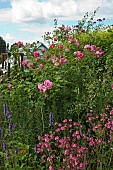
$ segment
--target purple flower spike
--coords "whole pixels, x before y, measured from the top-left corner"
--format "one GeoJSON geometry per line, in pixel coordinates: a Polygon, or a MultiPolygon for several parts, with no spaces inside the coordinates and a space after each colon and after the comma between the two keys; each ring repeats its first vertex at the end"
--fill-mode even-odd
{"type": "Polygon", "coordinates": [[[7,107],[5,102],[4,107],[4,115],[6,116],[7,111],[7,107]]]}
{"type": "Polygon", "coordinates": [[[35,153],[37,153],[37,145],[35,145],[34,150],[35,153]]]}
{"type": "Polygon", "coordinates": [[[14,126],[11,120],[9,126],[9,131],[12,132],[13,126],[14,126]]]}
{"type": "Polygon", "coordinates": [[[9,120],[11,116],[10,114],[10,111],[8,109],[6,115],[9,120]]]}
{"type": "Polygon", "coordinates": [[[6,143],[4,141],[3,146],[3,150],[6,151],[7,147],[6,143]]]}
{"type": "Polygon", "coordinates": [[[53,125],[53,113],[51,111],[49,117],[50,126],[52,127],[53,125]]]}
{"type": "Polygon", "coordinates": [[[2,129],[0,127],[0,137],[2,137],[2,129]]]}

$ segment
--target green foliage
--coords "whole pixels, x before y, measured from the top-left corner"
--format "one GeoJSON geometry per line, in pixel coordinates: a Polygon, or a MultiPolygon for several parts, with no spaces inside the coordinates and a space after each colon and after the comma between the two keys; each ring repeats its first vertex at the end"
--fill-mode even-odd
{"type": "Polygon", "coordinates": [[[6,44],[5,39],[4,41],[2,37],[0,37],[0,55],[2,52],[6,52],[6,44]]]}
{"type": "MultiPolygon", "coordinates": [[[[14,143],[11,145],[9,138],[7,139],[7,134],[4,138],[8,140],[9,147],[14,146],[16,141],[20,148],[26,152],[22,155],[18,155],[13,157],[14,162],[16,162],[15,168],[23,168],[30,167],[30,161],[33,167],[37,167],[36,161],[39,161],[41,157],[34,156],[32,149],[37,140],[37,136],[47,133],[51,130],[52,133],[55,129],[49,125],[49,114],[52,110],[54,117],[54,122],[62,122],[65,118],[69,119],[73,117],[73,121],[80,122],[83,126],[84,131],[88,129],[90,125],[86,124],[88,110],[96,110],[97,117],[102,112],[106,112],[105,107],[109,104],[113,106],[112,96],[113,94],[112,88],[113,80],[112,75],[113,77],[113,27],[103,27],[103,20],[99,20],[95,24],[93,20],[96,12],[94,11],[90,17],[87,13],[77,26],[70,27],[62,25],[62,26],[54,29],[52,33],[45,33],[44,39],[48,41],[49,47],[47,51],[44,51],[42,56],[35,56],[34,52],[38,50],[36,43],[23,45],[22,43],[13,45],[10,51],[13,57],[14,65],[11,69],[11,74],[0,86],[0,91],[2,95],[1,101],[6,104],[11,113],[11,119],[14,124],[16,124],[17,131],[15,133],[14,143]],[[26,54],[26,58],[21,68],[20,53],[26,54]],[[44,83],[47,79],[53,85],[47,89],[44,83]],[[39,85],[42,85],[42,89],[40,89],[39,85]]],[[[48,168],[49,164],[41,166],[39,162],[38,167],[40,169],[48,168]]],[[[4,154],[3,152],[1,160],[6,161],[4,154]]],[[[6,163],[6,168],[8,167],[10,162],[6,163]]],[[[5,133],[8,134],[7,128],[5,133]]],[[[93,135],[92,131],[90,135],[93,135]]],[[[5,122],[7,124],[6,119],[5,122]]]]}

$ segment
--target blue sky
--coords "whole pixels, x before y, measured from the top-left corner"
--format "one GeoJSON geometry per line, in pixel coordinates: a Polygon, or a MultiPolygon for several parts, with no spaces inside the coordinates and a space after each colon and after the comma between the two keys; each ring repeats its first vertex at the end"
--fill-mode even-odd
{"type": "Polygon", "coordinates": [[[62,24],[73,26],[71,25],[76,25],[78,20],[81,20],[86,12],[92,12],[99,7],[99,9],[95,17],[95,20],[99,18],[106,18],[105,23],[106,24],[112,25],[113,23],[113,0],[61,0],[10,0],[0,0],[0,35],[4,38],[6,42],[12,44],[15,42],[22,41],[23,43],[36,41],[38,40],[43,42],[43,38],[42,37],[46,31],[52,31],[54,26],[54,18],[58,19],[58,26],[62,24]]]}

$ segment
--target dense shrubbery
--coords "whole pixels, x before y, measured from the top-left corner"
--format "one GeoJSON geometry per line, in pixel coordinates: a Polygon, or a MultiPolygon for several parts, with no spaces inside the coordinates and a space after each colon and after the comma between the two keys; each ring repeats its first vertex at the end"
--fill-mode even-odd
{"type": "Polygon", "coordinates": [[[0,87],[4,106],[4,116],[0,115],[2,119],[0,127],[2,139],[1,144],[1,149],[3,145],[4,150],[1,154],[1,161],[6,169],[10,166],[17,168],[22,167],[20,168],[45,169],[92,169],[112,169],[113,154],[112,150],[113,146],[113,141],[112,137],[113,133],[113,115],[111,110],[113,105],[112,98],[113,93],[112,89],[113,77],[112,79],[113,70],[112,65],[113,39],[113,27],[107,28],[102,25],[103,20],[98,20],[96,24],[93,20],[95,13],[89,18],[87,13],[82,20],[77,26],[71,28],[71,27],[63,25],[54,29],[52,33],[47,32],[44,38],[49,44],[48,51],[42,50],[43,54],[42,57],[36,50],[36,43],[23,45],[20,41],[12,47],[11,53],[18,62],[19,52],[25,52],[29,59],[25,59],[22,63],[24,67],[24,73],[16,63],[12,69],[10,78],[6,79],[0,87]],[[38,154],[34,154],[33,146],[37,143],[35,150],[38,154]]]}

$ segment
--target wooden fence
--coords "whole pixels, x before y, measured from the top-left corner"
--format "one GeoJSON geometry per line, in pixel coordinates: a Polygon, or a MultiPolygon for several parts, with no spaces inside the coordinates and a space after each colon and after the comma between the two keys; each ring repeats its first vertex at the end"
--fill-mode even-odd
{"type": "MultiPolygon", "coordinates": [[[[2,56],[1,64],[0,73],[1,80],[0,81],[1,83],[3,80],[3,78],[6,74],[9,78],[10,77],[11,69],[12,65],[10,61],[11,55],[10,51],[9,53],[3,53],[1,54],[2,56]]],[[[19,53],[19,56],[17,60],[17,57],[16,59],[14,55],[14,65],[17,64],[18,64],[18,67],[21,68],[22,71],[24,71],[23,64],[22,66],[22,62],[24,59],[24,54],[23,53],[19,53]]]]}

